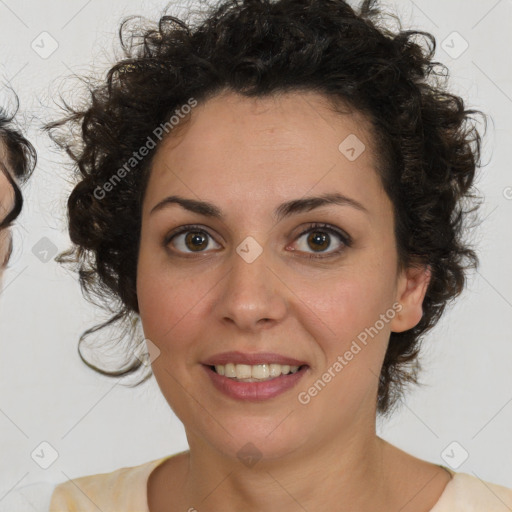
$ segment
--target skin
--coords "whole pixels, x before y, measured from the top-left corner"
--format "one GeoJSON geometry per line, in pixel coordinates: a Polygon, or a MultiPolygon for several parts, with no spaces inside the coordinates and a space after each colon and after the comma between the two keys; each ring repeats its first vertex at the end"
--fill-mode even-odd
{"type": "Polygon", "coordinates": [[[144,199],[137,281],[140,315],[146,337],[161,350],[151,367],[164,396],[185,427],[190,449],[155,468],[148,481],[148,501],[151,512],[197,509],[201,511],[282,511],[309,510],[426,512],[433,507],[451,477],[445,470],[404,453],[375,435],[377,382],[391,331],[405,331],[418,323],[430,275],[428,268],[420,267],[398,272],[392,205],[377,174],[370,129],[366,119],[357,113],[342,115],[333,111],[324,97],[312,92],[291,93],[263,99],[249,99],[227,91],[194,108],[190,120],[158,148],[144,199]],[[226,397],[214,388],[200,363],[210,356],[230,350],[279,353],[307,362],[309,369],[295,388],[265,402],[247,403],[226,397]],[[403,308],[306,406],[299,403],[296,395],[312,386],[361,333],[399,301],[403,308]],[[277,222],[271,214],[283,201],[337,192],[361,203],[366,212],[348,205],[329,205],[296,214],[277,222]],[[321,259],[307,259],[320,248],[300,232],[319,221],[349,233],[353,243],[346,247],[334,233],[321,259]],[[221,220],[194,213],[174,203],[151,214],[153,207],[170,195],[211,202],[224,212],[221,220]],[[165,245],[166,234],[185,224],[197,224],[206,231],[205,248],[198,254],[182,234],[165,245]],[[367,149],[352,163],[337,148],[349,134],[355,134],[367,149]],[[247,263],[235,250],[247,236],[253,237],[264,251],[253,263],[247,263]],[[253,467],[246,467],[236,453],[250,441],[263,456],[253,467]]]}
{"type": "MultiPolygon", "coordinates": [[[[13,189],[4,173],[0,170],[0,222],[7,216],[14,206],[15,197],[13,189]]],[[[0,232],[0,285],[4,270],[7,263],[11,238],[11,234],[9,229],[2,229],[0,232]]],[[[5,165],[6,158],[5,151],[2,144],[0,142],[0,161],[5,165]]]]}

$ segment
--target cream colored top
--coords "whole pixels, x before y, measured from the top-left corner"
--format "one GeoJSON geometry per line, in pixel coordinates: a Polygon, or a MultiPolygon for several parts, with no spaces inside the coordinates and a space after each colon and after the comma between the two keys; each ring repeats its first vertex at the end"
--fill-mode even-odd
{"type": "MultiPolygon", "coordinates": [[[[156,467],[173,455],[171,455],[133,467],[121,468],[109,473],[86,476],[62,483],[57,485],[52,493],[49,512],[114,512],[149,512],[147,500],[147,484],[149,476],[156,467]]],[[[498,485],[488,483],[468,474],[462,473],[452,473],[452,478],[446,487],[443,493],[431,512],[506,512],[512,510],[512,490],[498,485]]]]}

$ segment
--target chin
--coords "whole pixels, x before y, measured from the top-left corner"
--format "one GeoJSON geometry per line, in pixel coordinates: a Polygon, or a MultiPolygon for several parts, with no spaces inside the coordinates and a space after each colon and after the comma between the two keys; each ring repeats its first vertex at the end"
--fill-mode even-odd
{"type": "Polygon", "coordinates": [[[284,459],[291,456],[298,451],[307,443],[311,442],[313,433],[308,434],[303,424],[300,426],[295,424],[298,418],[293,418],[294,413],[290,414],[290,418],[285,419],[289,412],[284,412],[280,415],[262,418],[246,417],[239,416],[231,420],[228,416],[224,416],[223,428],[216,423],[215,427],[209,422],[195,427],[192,436],[184,421],[187,432],[187,436],[190,445],[197,444],[206,444],[229,459],[237,459],[249,467],[257,462],[261,463],[284,459]]]}

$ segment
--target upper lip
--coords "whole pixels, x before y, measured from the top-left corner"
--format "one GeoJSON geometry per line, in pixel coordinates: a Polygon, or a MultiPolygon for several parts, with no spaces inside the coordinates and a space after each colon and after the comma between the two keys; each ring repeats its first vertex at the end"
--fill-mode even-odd
{"type": "Polygon", "coordinates": [[[203,361],[203,364],[210,366],[223,365],[230,363],[237,364],[257,365],[258,364],[277,364],[295,366],[300,366],[305,365],[308,363],[293,358],[275,353],[266,352],[256,353],[245,353],[237,351],[231,351],[217,354],[203,361]]]}

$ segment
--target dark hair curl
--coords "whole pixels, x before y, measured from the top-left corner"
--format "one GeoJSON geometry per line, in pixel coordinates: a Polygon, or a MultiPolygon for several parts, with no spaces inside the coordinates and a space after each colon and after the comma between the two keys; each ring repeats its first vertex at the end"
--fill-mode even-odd
{"type": "MultiPolygon", "coordinates": [[[[69,153],[76,165],[78,181],[68,200],[69,232],[75,246],[60,256],[60,262],[75,264],[85,295],[96,299],[115,314],[111,319],[85,332],[80,342],[93,332],[113,324],[137,319],[136,273],[141,221],[141,205],[151,168],[151,157],[146,158],[119,183],[105,201],[94,194],[146,141],[157,125],[167,122],[171,114],[193,96],[199,103],[226,89],[252,98],[290,91],[314,91],[363,113],[372,124],[383,186],[394,206],[396,243],[400,266],[429,265],[432,276],[423,304],[424,315],[414,329],[392,334],[380,376],[377,411],[386,414],[401,396],[406,382],[417,382],[418,358],[421,338],[439,319],[447,304],[463,291],[467,270],[478,266],[478,257],[463,236],[468,216],[478,208],[473,182],[480,159],[481,138],[473,118],[482,112],[466,109],[463,99],[446,91],[447,68],[434,60],[436,39],[427,32],[386,29],[375,1],[365,0],[357,12],[343,0],[225,0],[219,6],[207,8],[207,16],[195,24],[165,14],[155,26],[144,21],[136,28],[133,17],[123,22],[119,33],[125,57],[111,68],[105,82],[89,85],[90,98],[85,109],[68,108],[68,116],[47,126],[55,141],[69,153]],[[70,125],[76,132],[63,136],[61,128],[70,125]]],[[[124,368],[114,371],[97,368],[85,359],[81,358],[96,370],[108,375],[126,375],[138,369],[142,363],[131,353],[124,368]]]]}

